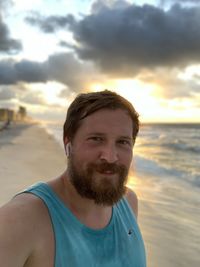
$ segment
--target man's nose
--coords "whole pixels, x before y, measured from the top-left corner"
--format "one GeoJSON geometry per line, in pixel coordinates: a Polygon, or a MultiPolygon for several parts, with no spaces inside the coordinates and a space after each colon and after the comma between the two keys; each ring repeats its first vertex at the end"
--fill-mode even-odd
{"type": "Polygon", "coordinates": [[[116,147],[113,145],[105,145],[101,150],[100,155],[100,159],[103,160],[107,161],[109,163],[115,163],[118,159],[118,153],[116,147]]]}

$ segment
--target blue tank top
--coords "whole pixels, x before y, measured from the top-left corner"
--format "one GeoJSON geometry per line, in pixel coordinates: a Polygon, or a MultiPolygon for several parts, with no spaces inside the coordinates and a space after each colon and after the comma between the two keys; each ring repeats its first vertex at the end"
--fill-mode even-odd
{"type": "Polygon", "coordinates": [[[24,191],[34,194],[44,202],[49,212],[53,228],[55,240],[55,252],[54,267],[137,267],[146,267],[146,261],[144,244],[142,238],[135,216],[127,201],[124,197],[113,207],[111,220],[105,228],[98,230],[91,229],[80,222],[66,206],[52,189],[45,183],[41,182],[32,186],[24,191]]]}

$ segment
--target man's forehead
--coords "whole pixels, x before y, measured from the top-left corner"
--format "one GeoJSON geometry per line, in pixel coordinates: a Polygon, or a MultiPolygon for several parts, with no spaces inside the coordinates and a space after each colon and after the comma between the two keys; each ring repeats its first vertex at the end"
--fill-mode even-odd
{"type": "Polygon", "coordinates": [[[89,119],[93,118],[95,119],[104,117],[105,115],[110,117],[113,116],[111,117],[116,117],[120,115],[123,116],[130,117],[131,120],[131,117],[128,111],[124,109],[120,108],[112,109],[107,108],[103,108],[101,109],[100,109],[86,116],[85,116],[83,120],[88,119],[89,117],[89,119]]]}
{"type": "Polygon", "coordinates": [[[101,109],[89,115],[82,120],[81,123],[80,127],[83,128],[87,128],[88,131],[99,131],[99,134],[104,129],[108,130],[111,129],[123,132],[126,131],[127,133],[131,132],[132,135],[132,129],[133,125],[132,124],[132,120],[130,116],[126,110],[120,109],[113,110],[107,109],[101,109]]]}

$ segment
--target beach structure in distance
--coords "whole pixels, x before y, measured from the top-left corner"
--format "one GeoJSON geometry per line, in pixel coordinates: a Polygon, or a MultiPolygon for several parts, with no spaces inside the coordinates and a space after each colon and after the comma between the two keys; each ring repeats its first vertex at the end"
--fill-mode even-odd
{"type": "Polygon", "coordinates": [[[24,121],[27,117],[27,111],[25,107],[21,106],[20,106],[17,112],[14,110],[6,108],[0,108],[0,130],[4,130],[3,129],[8,127],[11,122],[22,121],[24,121]]]}
{"type": "Polygon", "coordinates": [[[4,108],[0,108],[0,121],[15,121],[24,120],[26,118],[27,114],[26,108],[22,106],[20,106],[17,112],[15,110],[4,108]]]}

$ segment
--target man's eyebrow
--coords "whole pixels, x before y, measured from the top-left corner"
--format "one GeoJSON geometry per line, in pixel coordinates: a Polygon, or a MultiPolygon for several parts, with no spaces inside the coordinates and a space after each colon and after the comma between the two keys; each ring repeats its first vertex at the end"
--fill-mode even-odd
{"type": "Polygon", "coordinates": [[[90,132],[86,135],[93,135],[104,136],[107,135],[101,132],[90,132]]]}
{"type": "Polygon", "coordinates": [[[95,134],[106,135],[104,133],[100,132],[88,132],[88,134],[95,134]]]}
{"type": "Polygon", "coordinates": [[[120,136],[120,138],[132,140],[132,137],[128,136],[120,136]]]}
{"type": "MultiPolygon", "coordinates": [[[[87,134],[87,136],[94,135],[101,136],[105,136],[107,135],[101,132],[91,132],[87,134]]],[[[126,136],[122,135],[123,136],[120,136],[116,139],[124,139],[128,140],[133,141],[132,135],[130,138],[130,136],[126,136]]]]}

